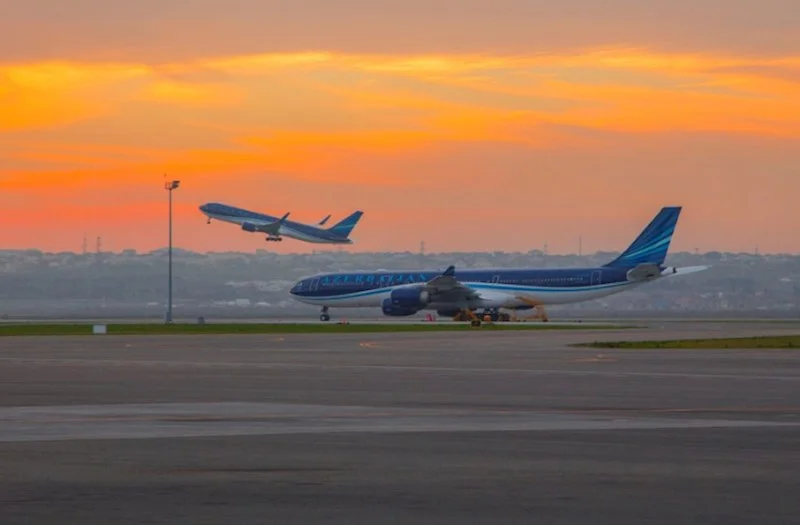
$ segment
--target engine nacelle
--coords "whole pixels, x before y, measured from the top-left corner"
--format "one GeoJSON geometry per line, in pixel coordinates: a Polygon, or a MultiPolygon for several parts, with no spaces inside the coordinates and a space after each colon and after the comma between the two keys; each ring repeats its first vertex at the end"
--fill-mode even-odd
{"type": "Polygon", "coordinates": [[[421,308],[410,308],[397,306],[392,304],[392,300],[389,298],[383,300],[382,305],[382,311],[385,316],[408,316],[416,314],[421,308]]]}
{"type": "Polygon", "coordinates": [[[257,231],[258,231],[257,226],[253,224],[248,222],[245,222],[241,224],[241,229],[247,232],[253,233],[257,231]]]}
{"type": "Polygon", "coordinates": [[[430,297],[428,292],[418,287],[399,288],[392,291],[390,297],[391,305],[400,308],[420,310],[430,302],[430,297]]]}

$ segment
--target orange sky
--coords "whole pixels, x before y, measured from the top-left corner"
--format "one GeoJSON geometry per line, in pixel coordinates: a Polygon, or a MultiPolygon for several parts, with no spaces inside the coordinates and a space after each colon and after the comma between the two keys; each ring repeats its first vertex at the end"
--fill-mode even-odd
{"type": "MultiPolygon", "coordinates": [[[[279,246],[225,224],[206,225],[197,205],[217,201],[312,222],[332,212],[335,220],[357,208],[366,211],[349,250],[415,250],[424,238],[428,250],[530,250],[547,242],[552,252],[573,252],[582,233],[584,251],[623,249],[663,204],[686,207],[674,245],[679,250],[799,252],[800,138],[800,46],[789,24],[782,29],[777,3],[733,1],[743,16],[758,5],[774,7],[775,19],[756,14],[747,29],[765,38],[746,51],[731,44],[737,18],[705,30],[700,22],[680,33],[679,17],[656,1],[652,13],[637,7],[628,25],[621,15],[597,21],[601,29],[564,35],[586,24],[586,18],[567,16],[551,46],[514,37],[518,25],[513,12],[494,21],[509,30],[473,33],[477,15],[455,10],[438,14],[442,34],[455,36],[444,45],[426,24],[405,46],[395,27],[425,19],[423,4],[416,1],[397,14],[395,26],[383,19],[388,37],[374,45],[375,15],[339,19],[335,29],[292,33],[283,44],[256,38],[248,0],[232,2],[243,9],[214,16],[212,3],[194,0],[196,16],[176,23],[174,44],[165,41],[161,25],[148,22],[147,34],[130,30],[148,20],[144,12],[125,12],[94,5],[98,15],[88,21],[82,12],[63,13],[62,26],[50,24],[58,3],[37,0],[0,22],[0,96],[0,247],[79,250],[83,236],[102,236],[106,249],[151,249],[165,245],[166,192],[162,188],[163,173],[184,183],[175,195],[175,244],[192,249],[308,251],[313,247],[289,239],[279,246]],[[27,28],[53,28],[52,47],[19,45],[27,28]],[[666,22],[649,32],[625,33],[627,25],[643,27],[660,16],[666,22]],[[625,35],[625,42],[609,37],[606,27],[625,35]]],[[[168,22],[182,14],[151,8],[168,22]]],[[[289,27],[303,12],[284,14],[289,27]]],[[[511,12],[524,4],[505,0],[511,12]]]]}

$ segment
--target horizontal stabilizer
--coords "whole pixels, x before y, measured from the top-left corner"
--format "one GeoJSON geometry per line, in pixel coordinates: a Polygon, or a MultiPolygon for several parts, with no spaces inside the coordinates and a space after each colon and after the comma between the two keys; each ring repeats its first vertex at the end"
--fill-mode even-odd
{"type": "Polygon", "coordinates": [[[676,275],[684,275],[704,271],[710,268],[710,266],[692,266],[690,267],[669,267],[665,268],[662,272],[662,276],[665,277],[676,275]]]}
{"type": "Polygon", "coordinates": [[[663,277],[667,277],[675,275],[684,275],[703,271],[709,268],[708,266],[678,267],[668,267],[662,268],[655,264],[644,263],[637,266],[627,272],[627,277],[629,281],[648,281],[663,277]]]}
{"type": "Polygon", "coordinates": [[[640,264],[627,272],[627,277],[629,281],[641,281],[652,280],[662,276],[662,269],[656,264],[644,263],[646,264],[640,264]]]}

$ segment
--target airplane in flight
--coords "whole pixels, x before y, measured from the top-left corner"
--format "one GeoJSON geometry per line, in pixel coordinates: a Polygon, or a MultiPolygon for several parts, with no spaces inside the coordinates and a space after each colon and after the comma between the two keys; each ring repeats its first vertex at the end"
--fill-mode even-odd
{"type": "Polygon", "coordinates": [[[200,211],[208,217],[208,224],[213,219],[240,225],[241,229],[247,232],[266,234],[266,241],[282,241],[283,236],[310,243],[329,244],[353,244],[349,236],[362,216],[363,211],[357,211],[336,224],[328,228],[321,228],[330,220],[331,215],[326,216],[316,226],[287,220],[290,213],[277,217],[250,211],[219,203],[206,203],[199,207],[200,211]]]}
{"type": "Polygon", "coordinates": [[[498,319],[500,309],[537,311],[543,320],[548,321],[544,306],[572,303],[596,299],[629,290],[659,279],[706,270],[707,266],[677,268],[664,266],[664,262],[682,207],[664,207],[626,250],[619,257],[601,267],[549,269],[477,269],[457,270],[452,265],[444,271],[420,270],[331,273],[317,275],[297,281],[290,291],[292,297],[302,302],[322,307],[320,321],[330,321],[329,308],[381,307],[385,316],[411,316],[423,310],[436,310],[439,315],[476,318],[475,311],[480,309],[494,320],[498,319]]]}

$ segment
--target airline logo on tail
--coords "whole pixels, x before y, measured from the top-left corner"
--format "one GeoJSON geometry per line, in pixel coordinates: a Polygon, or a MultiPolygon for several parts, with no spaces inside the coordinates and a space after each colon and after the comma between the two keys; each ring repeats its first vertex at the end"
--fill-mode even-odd
{"type": "Polygon", "coordinates": [[[328,229],[327,231],[345,239],[348,238],[354,228],[364,213],[361,211],[357,211],[352,214],[328,229]]]}
{"type": "Polygon", "coordinates": [[[682,209],[681,207],[664,207],[635,240],[618,258],[604,266],[613,268],[630,267],[648,263],[659,265],[663,265],[682,209]]]}

